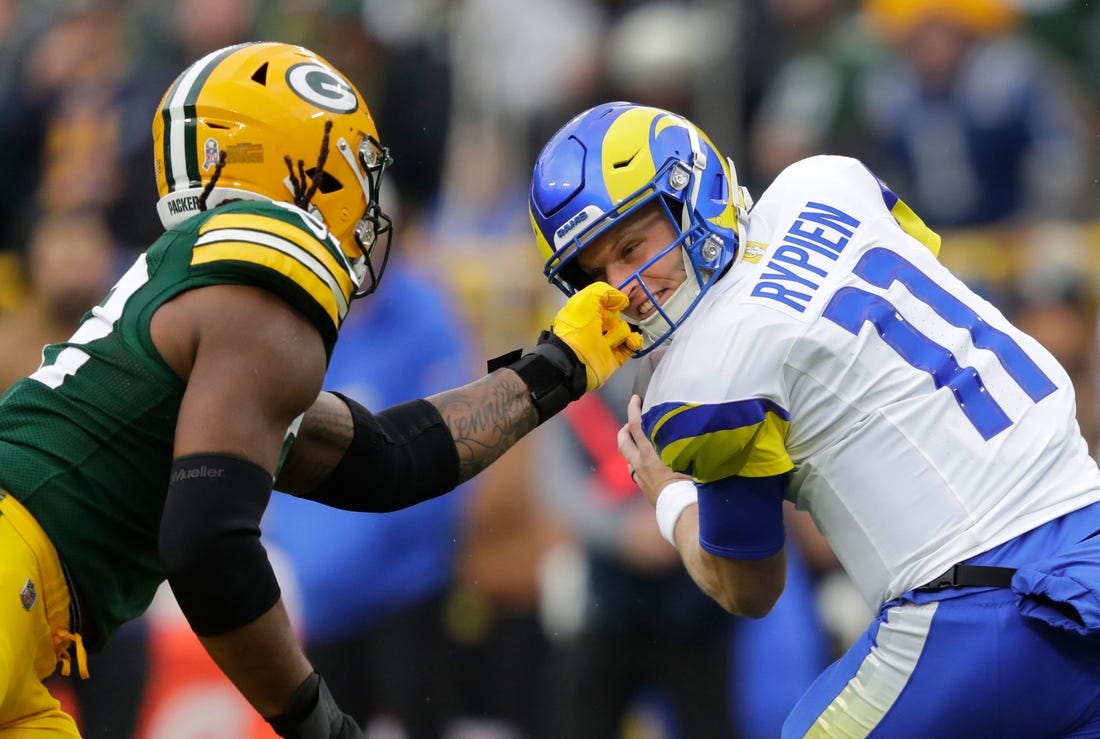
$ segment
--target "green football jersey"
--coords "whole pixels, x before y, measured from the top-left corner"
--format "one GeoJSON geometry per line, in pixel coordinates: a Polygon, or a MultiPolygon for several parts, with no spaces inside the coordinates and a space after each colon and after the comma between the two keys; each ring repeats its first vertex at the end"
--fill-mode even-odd
{"type": "Polygon", "coordinates": [[[88,646],[97,648],[120,624],[143,614],[164,577],[157,553],[157,538],[168,485],[176,421],[185,385],[164,363],[150,338],[150,321],[159,307],[184,291],[213,284],[247,284],[263,287],[283,297],[318,328],[329,356],[355,288],[352,265],[322,225],[298,209],[267,202],[237,201],[197,215],[162,236],[123,276],[101,304],[90,310],[70,340],[44,348],[42,364],[33,374],[14,384],[0,399],[0,485],[24,504],[48,533],[74,585],[85,630],[95,637],[88,646]]]}

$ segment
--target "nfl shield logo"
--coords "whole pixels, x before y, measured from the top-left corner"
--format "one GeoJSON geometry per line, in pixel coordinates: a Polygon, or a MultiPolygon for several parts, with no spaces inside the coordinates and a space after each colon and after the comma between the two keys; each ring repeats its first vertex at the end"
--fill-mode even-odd
{"type": "Polygon", "coordinates": [[[209,138],[205,141],[204,148],[204,162],[202,167],[204,171],[217,166],[220,155],[220,148],[217,140],[213,138],[209,138]]]}
{"type": "Polygon", "coordinates": [[[34,583],[28,578],[20,593],[20,599],[22,607],[27,611],[31,610],[37,601],[37,591],[34,583]]]}

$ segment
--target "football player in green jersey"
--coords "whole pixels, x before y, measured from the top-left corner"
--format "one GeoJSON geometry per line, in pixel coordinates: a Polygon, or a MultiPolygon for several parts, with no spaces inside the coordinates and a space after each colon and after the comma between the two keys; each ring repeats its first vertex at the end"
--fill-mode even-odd
{"type": "Polygon", "coordinates": [[[445,492],[484,469],[527,432],[612,374],[642,343],[618,314],[627,298],[607,284],[597,284],[567,302],[531,352],[494,359],[489,375],[470,385],[373,413],[347,398],[321,391],[328,358],[352,299],[374,291],[386,265],[391,222],[378,206],[379,179],[390,162],[363,98],[345,78],[310,50],[283,44],[250,43],[215,51],[186,69],[165,94],[153,121],[158,210],[167,231],[132,266],[68,341],[46,347],[40,369],[14,385],[0,400],[0,737],[35,731],[74,738],[78,727],[40,683],[57,665],[86,674],[85,650],[101,646],[122,623],[143,613],[160,583],[167,579],[189,623],[212,658],[279,735],[304,739],[361,736],[359,728],[336,705],[296,641],[260,537],[259,522],[274,486],[283,491],[348,510],[381,512],[402,508],[445,492]]]}

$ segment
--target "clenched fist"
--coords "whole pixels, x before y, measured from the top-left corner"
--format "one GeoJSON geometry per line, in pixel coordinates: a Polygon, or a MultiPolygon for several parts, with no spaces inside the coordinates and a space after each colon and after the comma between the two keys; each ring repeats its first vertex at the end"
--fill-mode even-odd
{"type": "Polygon", "coordinates": [[[559,311],[552,322],[551,331],[572,349],[586,369],[586,390],[591,391],[601,386],[636,352],[642,348],[642,337],[629,326],[621,316],[621,311],[629,305],[629,299],[624,293],[604,282],[594,282],[573,295],[559,311]]]}

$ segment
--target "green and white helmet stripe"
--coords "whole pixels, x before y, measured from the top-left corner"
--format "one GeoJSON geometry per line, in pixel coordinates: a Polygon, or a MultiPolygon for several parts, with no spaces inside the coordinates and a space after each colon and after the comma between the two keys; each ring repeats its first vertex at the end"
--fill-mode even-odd
{"type": "Polygon", "coordinates": [[[175,82],[167,95],[161,114],[164,120],[164,150],[165,176],[170,191],[201,186],[196,137],[195,105],[202,88],[212,72],[222,60],[239,49],[250,44],[238,44],[208,54],[188,68],[175,82]]]}

